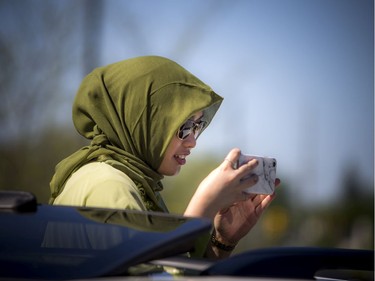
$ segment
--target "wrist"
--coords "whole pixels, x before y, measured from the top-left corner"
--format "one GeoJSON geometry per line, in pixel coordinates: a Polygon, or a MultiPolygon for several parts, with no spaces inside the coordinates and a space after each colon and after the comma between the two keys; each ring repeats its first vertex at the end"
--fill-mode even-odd
{"type": "Polygon", "coordinates": [[[234,250],[237,245],[237,243],[230,243],[223,241],[217,237],[215,231],[211,234],[210,240],[212,245],[217,248],[221,250],[226,252],[230,252],[234,250]]]}
{"type": "Polygon", "coordinates": [[[208,200],[204,200],[195,194],[190,201],[184,213],[184,216],[193,217],[200,217],[209,218],[207,219],[213,220],[217,212],[216,208],[214,209],[205,203],[208,200]]]}

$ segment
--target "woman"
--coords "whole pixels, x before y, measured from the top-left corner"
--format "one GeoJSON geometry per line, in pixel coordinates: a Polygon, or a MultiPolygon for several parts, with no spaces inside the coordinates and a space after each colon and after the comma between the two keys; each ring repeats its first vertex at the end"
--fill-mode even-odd
{"type": "MultiPolygon", "coordinates": [[[[196,140],[201,132],[208,126],[222,102],[222,98],[200,80],[176,63],[168,59],[154,56],[147,56],[127,60],[96,69],[85,77],[79,89],[73,105],[73,121],[78,132],[86,138],[91,140],[91,144],[73,154],[58,164],[51,182],[51,203],[56,204],[156,211],[168,212],[159,193],[162,189],[161,179],[166,175],[176,175],[185,163],[188,156],[196,145],[196,140]]],[[[242,191],[257,182],[256,177],[241,181],[244,176],[257,165],[256,159],[237,169],[232,168],[240,154],[239,149],[233,149],[222,164],[217,168],[199,185],[184,214],[190,216],[211,218],[214,224],[214,231],[206,253],[207,257],[220,258],[228,256],[240,239],[253,227],[263,210],[270,203],[274,196],[258,196],[246,194],[242,191]]]]}

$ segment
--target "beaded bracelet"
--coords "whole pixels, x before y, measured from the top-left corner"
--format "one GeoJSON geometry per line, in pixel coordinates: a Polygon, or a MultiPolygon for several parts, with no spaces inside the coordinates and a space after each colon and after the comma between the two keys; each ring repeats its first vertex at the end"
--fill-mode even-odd
{"type": "Polygon", "coordinates": [[[221,250],[226,251],[233,251],[235,249],[236,245],[227,245],[222,243],[218,241],[215,235],[215,233],[212,233],[211,238],[211,242],[213,245],[221,250]]]}

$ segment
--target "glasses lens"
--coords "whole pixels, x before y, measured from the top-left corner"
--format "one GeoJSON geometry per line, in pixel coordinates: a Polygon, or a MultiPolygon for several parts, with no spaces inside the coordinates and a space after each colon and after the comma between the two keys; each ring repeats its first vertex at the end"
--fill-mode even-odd
{"type": "Polygon", "coordinates": [[[186,139],[191,133],[194,127],[194,122],[190,120],[187,120],[180,128],[178,132],[178,137],[182,140],[186,139]]]}
{"type": "Polygon", "coordinates": [[[206,124],[206,122],[205,121],[201,121],[197,123],[195,123],[194,129],[193,127],[194,135],[195,139],[197,139],[202,131],[206,124]]]}
{"type": "Polygon", "coordinates": [[[195,122],[191,120],[187,120],[180,128],[177,135],[182,140],[186,139],[191,133],[195,133],[194,134],[195,139],[197,139],[200,134],[206,123],[207,122],[203,121],[195,122]]]}

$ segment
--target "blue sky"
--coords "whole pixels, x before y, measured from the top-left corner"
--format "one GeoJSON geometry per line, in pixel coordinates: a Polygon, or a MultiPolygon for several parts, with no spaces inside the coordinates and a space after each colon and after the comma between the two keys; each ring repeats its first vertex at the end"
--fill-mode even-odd
{"type": "Polygon", "coordinates": [[[230,147],[239,147],[246,153],[277,157],[279,164],[279,173],[290,183],[295,195],[307,199],[327,200],[333,198],[339,190],[344,171],[353,165],[364,182],[373,187],[374,130],[373,33],[373,2],[364,0],[261,0],[239,1],[142,1],[108,1],[106,6],[103,48],[103,60],[109,62],[128,57],[150,54],[162,55],[174,59],[203,80],[224,97],[224,103],[210,127],[201,137],[195,155],[208,151],[224,158],[230,147]],[[123,20],[115,19],[119,14],[123,14],[123,20]]]}

